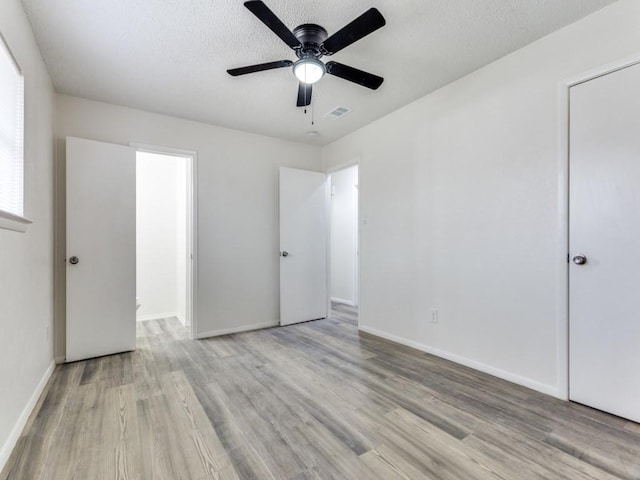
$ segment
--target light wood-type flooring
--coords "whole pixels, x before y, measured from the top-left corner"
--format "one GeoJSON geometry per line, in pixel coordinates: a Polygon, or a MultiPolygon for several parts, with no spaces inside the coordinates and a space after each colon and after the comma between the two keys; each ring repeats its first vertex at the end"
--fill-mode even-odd
{"type": "Polygon", "coordinates": [[[138,351],[69,364],[58,367],[0,479],[141,479],[198,480],[229,479],[471,479],[640,479],[640,425],[572,403],[563,402],[461,366],[358,332],[352,309],[337,306],[331,319],[192,342],[176,319],[139,323],[138,351]]]}

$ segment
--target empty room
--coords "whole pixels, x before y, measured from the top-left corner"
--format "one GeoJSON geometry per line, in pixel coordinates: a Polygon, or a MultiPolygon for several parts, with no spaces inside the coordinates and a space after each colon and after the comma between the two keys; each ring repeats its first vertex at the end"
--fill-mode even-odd
{"type": "Polygon", "coordinates": [[[638,0],[430,0],[390,1],[179,0],[165,1],[0,0],[0,480],[456,479],[465,480],[640,480],[640,258],[636,258],[640,221],[640,8],[638,0]]]}

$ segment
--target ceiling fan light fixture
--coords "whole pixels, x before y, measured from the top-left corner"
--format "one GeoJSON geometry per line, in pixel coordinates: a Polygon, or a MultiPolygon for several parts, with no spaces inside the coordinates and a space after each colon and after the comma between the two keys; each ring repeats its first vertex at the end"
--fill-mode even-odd
{"type": "Polygon", "coordinates": [[[320,80],[326,74],[326,68],[323,62],[315,58],[304,58],[297,61],[293,66],[293,72],[299,81],[306,84],[313,84],[320,80]]]}

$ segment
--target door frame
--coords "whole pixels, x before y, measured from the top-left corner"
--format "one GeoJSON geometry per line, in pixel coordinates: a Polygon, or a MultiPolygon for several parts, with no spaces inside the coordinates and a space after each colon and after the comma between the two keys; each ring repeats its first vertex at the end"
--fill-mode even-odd
{"type": "MultiPolygon", "coordinates": [[[[361,297],[360,293],[361,265],[361,237],[360,233],[361,218],[360,214],[361,206],[361,191],[360,156],[348,161],[333,166],[325,170],[325,172],[330,182],[331,175],[342,170],[355,166],[358,166],[357,213],[356,247],[357,251],[355,271],[356,294],[355,294],[357,314],[357,326],[360,327],[360,313],[361,297]]],[[[331,193],[328,197],[327,234],[327,306],[330,317],[331,309],[331,228],[331,193]]]]}
{"type": "Polygon", "coordinates": [[[187,245],[191,252],[191,261],[187,263],[187,284],[186,319],[189,324],[191,340],[198,339],[198,233],[197,170],[198,159],[196,151],[137,143],[130,143],[129,146],[135,149],[136,153],[141,152],[166,155],[185,158],[187,162],[187,228],[188,232],[187,245]]]}
{"type": "Polygon", "coordinates": [[[574,86],[615,72],[640,63],[640,54],[636,54],[592,69],[575,76],[562,80],[558,87],[558,154],[557,158],[558,166],[558,245],[557,250],[559,262],[556,273],[558,294],[557,299],[556,311],[558,339],[557,364],[558,389],[557,397],[569,401],[569,381],[570,369],[569,358],[570,326],[569,297],[569,223],[570,207],[569,203],[570,159],[570,89],[574,86]]]}

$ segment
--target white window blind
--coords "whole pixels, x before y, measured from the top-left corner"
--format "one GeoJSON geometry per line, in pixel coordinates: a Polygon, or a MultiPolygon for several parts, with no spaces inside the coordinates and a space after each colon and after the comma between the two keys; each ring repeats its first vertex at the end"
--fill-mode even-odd
{"type": "Polygon", "coordinates": [[[24,82],[23,75],[0,34],[0,210],[19,216],[24,216],[24,199],[23,195],[24,185],[23,171],[24,127],[24,82]]]}

